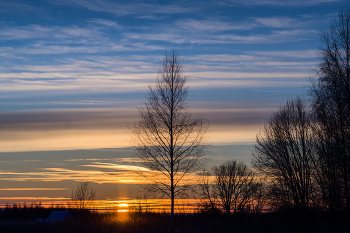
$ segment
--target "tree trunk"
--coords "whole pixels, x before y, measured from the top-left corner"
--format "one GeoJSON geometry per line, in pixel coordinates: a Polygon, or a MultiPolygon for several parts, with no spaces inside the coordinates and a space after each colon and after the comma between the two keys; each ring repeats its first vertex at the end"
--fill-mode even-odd
{"type": "Polygon", "coordinates": [[[171,233],[174,233],[174,193],[173,184],[172,182],[172,186],[171,199],[171,233]]]}
{"type": "Polygon", "coordinates": [[[172,57],[171,78],[171,95],[170,124],[170,139],[171,145],[170,149],[171,169],[171,233],[174,233],[174,201],[175,197],[174,192],[174,134],[173,130],[174,106],[174,64],[175,66],[174,59],[174,53],[172,57]]]}

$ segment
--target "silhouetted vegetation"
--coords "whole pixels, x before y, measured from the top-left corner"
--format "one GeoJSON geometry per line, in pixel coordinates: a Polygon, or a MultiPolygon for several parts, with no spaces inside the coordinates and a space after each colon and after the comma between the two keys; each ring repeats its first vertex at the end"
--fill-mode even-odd
{"type": "Polygon", "coordinates": [[[36,219],[44,219],[49,217],[53,210],[65,210],[67,209],[63,206],[56,206],[52,205],[48,207],[44,207],[41,203],[37,203],[33,202],[34,203],[26,204],[27,203],[19,204],[6,204],[5,208],[0,209],[0,221],[4,223],[5,222],[11,222],[16,221],[14,222],[23,221],[36,221],[36,219]]]}
{"type": "Polygon", "coordinates": [[[264,175],[267,181],[267,190],[271,210],[282,209],[292,209],[306,212],[312,209],[319,209],[327,211],[349,213],[350,207],[350,78],[350,11],[343,9],[328,31],[323,31],[321,37],[322,44],[320,48],[320,61],[317,74],[318,78],[312,81],[312,85],[309,91],[309,101],[300,98],[290,101],[272,116],[261,132],[257,135],[257,144],[254,151],[252,165],[259,173],[264,175]]]}
{"type": "Polygon", "coordinates": [[[149,169],[136,171],[150,183],[149,185],[144,185],[145,191],[151,194],[159,194],[171,199],[171,222],[173,222],[174,210],[174,200],[184,195],[193,182],[187,177],[203,166],[204,162],[203,158],[205,145],[202,141],[207,128],[204,120],[199,117],[193,117],[186,111],[186,101],[188,88],[186,84],[189,78],[182,74],[182,65],[175,50],[171,50],[170,52],[166,51],[158,76],[154,85],[149,87],[149,94],[144,107],[139,109],[140,117],[140,121],[135,124],[132,130],[134,135],[133,141],[136,155],[141,162],[138,164],[149,169]]]}
{"type": "Polygon", "coordinates": [[[201,200],[200,204],[201,212],[210,213],[217,213],[224,212],[228,215],[232,213],[251,212],[260,212],[264,206],[266,197],[264,193],[264,184],[258,181],[258,180],[255,176],[254,172],[247,168],[247,167],[244,163],[233,160],[225,163],[222,165],[213,167],[212,172],[204,171],[201,175],[198,187],[201,200]]]}
{"type": "Polygon", "coordinates": [[[72,191],[71,198],[71,199],[68,203],[69,207],[81,210],[89,208],[94,201],[95,199],[96,194],[96,190],[93,188],[89,182],[85,181],[86,182],[81,182],[76,189],[72,191]]]}
{"type": "MultiPolygon", "coordinates": [[[[203,214],[199,213],[189,214],[177,214],[175,220],[175,232],[190,233],[196,232],[207,233],[225,232],[228,233],[244,233],[249,232],[260,233],[281,232],[295,233],[318,232],[323,233],[344,232],[348,232],[350,225],[348,220],[350,216],[342,214],[333,214],[323,211],[313,211],[309,212],[308,217],[292,211],[279,211],[279,212],[255,214],[242,213],[229,216],[225,214],[203,214]]],[[[170,215],[162,213],[142,213],[138,212],[122,213],[108,213],[86,212],[78,212],[70,218],[65,220],[48,222],[30,222],[26,221],[22,222],[5,221],[0,223],[0,232],[23,233],[46,232],[59,233],[63,232],[67,233],[86,232],[97,233],[104,232],[115,233],[119,232],[128,233],[161,233],[168,232],[170,227],[170,215]]]]}
{"type": "Polygon", "coordinates": [[[336,20],[332,24],[329,31],[323,31],[321,38],[322,44],[320,48],[320,57],[321,61],[318,67],[318,79],[313,80],[312,87],[310,90],[311,100],[311,104],[314,115],[314,120],[315,124],[314,131],[317,138],[316,149],[317,160],[315,178],[319,186],[324,209],[334,211],[350,211],[350,34],[350,14],[349,9],[343,9],[336,20]]]}
{"type": "Polygon", "coordinates": [[[296,100],[290,101],[272,116],[261,132],[257,136],[257,144],[254,151],[252,165],[259,172],[266,176],[268,183],[269,202],[272,209],[287,208],[285,207],[295,208],[299,210],[306,210],[313,206],[312,203],[315,191],[314,184],[312,180],[315,141],[313,135],[311,118],[305,102],[298,97],[296,100]]]}

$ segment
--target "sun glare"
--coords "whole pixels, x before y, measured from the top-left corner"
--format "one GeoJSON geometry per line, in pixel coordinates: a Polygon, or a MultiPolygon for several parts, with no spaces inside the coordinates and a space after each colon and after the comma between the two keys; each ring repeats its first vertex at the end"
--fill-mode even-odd
{"type": "Polygon", "coordinates": [[[129,212],[129,205],[125,203],[120,203],[122,204],[118,204],[118,212],[129,212]]]}
{"type": "Polygon", "coordinates": [[[119,204],[118,207],[125,207],[123,208],[128,207],[128,204],[124,203],[123,204],[119,204]]]}

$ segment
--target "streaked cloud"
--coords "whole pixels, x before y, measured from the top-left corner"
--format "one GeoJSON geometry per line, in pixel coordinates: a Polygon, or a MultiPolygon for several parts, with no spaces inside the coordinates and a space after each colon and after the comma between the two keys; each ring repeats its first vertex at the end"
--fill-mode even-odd
{"type": "Polygon", "coordinates": [[[112,2],[103,0],[60,0],[58,1],[54,1],[55,4],[73,5],[86,8],[90,10],[95,11],[109,13],[113,14],[117,16],[134,15],[138,16],[143,15],[145,16],[155,14],[171,14],[186,13],[195,11],[195,8],[185,7],[173,4],[162,5],[154,3],[141,3],[137,2],[126,4],[116,2],[112,2]]]}
{"type": "Polygon", "coordinates": [[[289,51],[259,51],[251,52],[254,54],[267,56],[278,57],[300,58],[317,58],[318,54],[318,50],[293,50],[289,51]]]}
{"type": "MultiPolygon", "coordinates": [[[[138,113],[136,108],[128,109],[97,109],[40,111],[24,112],[16,112],[0,114],[0,125],[2,129],[2,133],[0,137],[0,151],[4,152],[15,151],[30,151],[82,149],[113,148],[129,147],[131,138],[129,127],[133,125],[134,121],[138,119],[138,113]]],[[[220,109],[218,104],[214,102],[201,103],[194,104],[199,107],[190,111],[195,115],[200,115],[206,118],[211,126],[209,138],[209,143],[220,144],[221,139],[223,144],[243,142],[246,141],[251,142],[255,140],[255,135],[261,125],[265,122],[269,115],[273,112],[274,108],[261,108],[251,107],[230,109],[226,102],[226,109],[220,109]],[[232,136],[228,137],[224,135],[224,131],[229,131],[232,136]],[[244,133],[244,138],[242,132],[250,128],[249,133],[244,133]],[[200,106],[207,106],[204,110],[200,106]]],[[[102,168],[107,168],[132,170],[132,167],[125,167],[121,165],[94,162],[96,163],[83,166],[102,168]]]]}
{"type": "Polygon", "coordinates": [[[100,168],[109,169],[115,169],[119,170],[132,171],[136,170],[146,172],[151,170],[143,167],[139,167],[131,165],[124,165],[109,163],[104,163],[94,162],[94,164],[85,165],[81,165],[81,166],[90,167],[100,168]]]}
{"type": "Polygon", "coordinates": [[[60,197],[55,197],[57,198],[51,197],[36,197],[38,196],[30,197],[16,197],[10,196],[12,197],[0,197],[0,200],[22,200],[20,201],[27,200],[48,200],[52,201],[56,200],[57,201],[62,201],[67,200],[70,198],[60,197]]]}
{"type": "Polygon", "coordinates": [[[234,5],[245,5],[260,6],[264,5],[271,6],[281,6],[298,7],[302,7],[313,6],[322,4],[326,3],[341,2],[341,0],[237,0],[239,1],[233,0],[228,0],[227,2],[231,3],[234,5]]]}
{"type": "Polygon", "coordinates": [[[66,190],[69,188],[0,188],[0,191],[53,191],[62,190],[66,190]]]}

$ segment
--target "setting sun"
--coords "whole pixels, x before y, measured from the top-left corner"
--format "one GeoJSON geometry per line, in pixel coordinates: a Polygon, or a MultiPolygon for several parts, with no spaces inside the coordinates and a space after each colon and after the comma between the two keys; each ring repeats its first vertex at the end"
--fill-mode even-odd
{"type": "Polygon", "coordinates": [[[127,208],[128,206],[128,204],[124,204],[126,203],[122,204],[119,204],[118,207],[120,207],[123,208],[121,207],[127,208]]]}
{"type": "Polygon", "coordinates": [[[118,204],[118,208],[117,212],[129,212],[129,205],[125,203],[120,203],[122,204],[118,204]]]}

